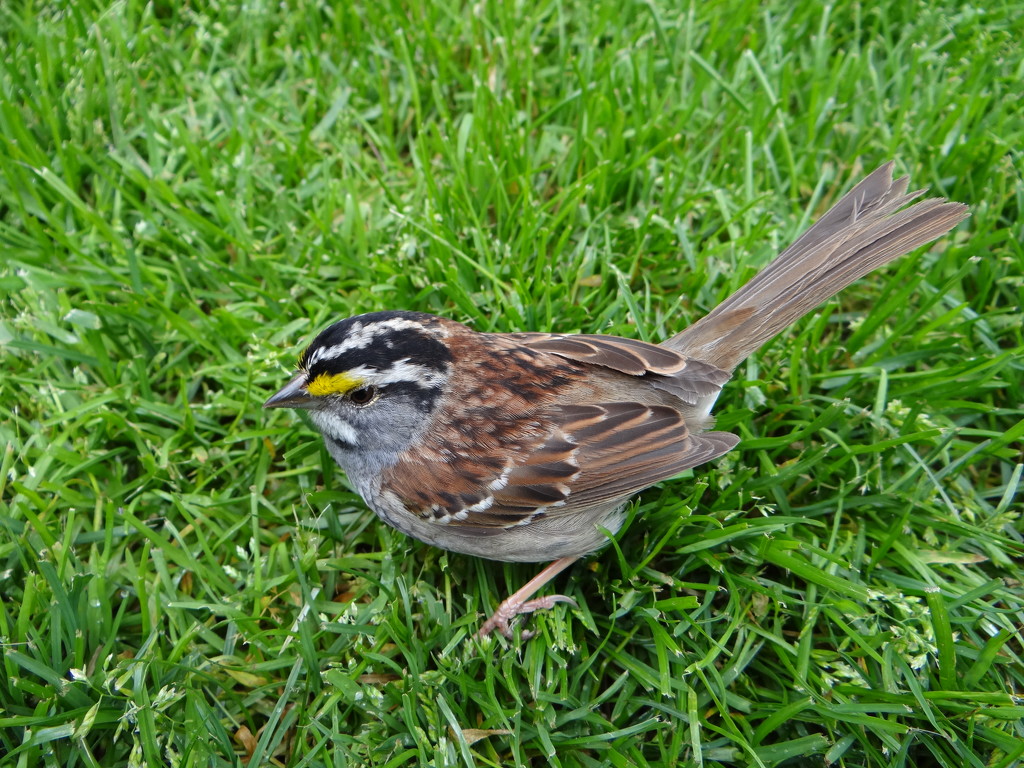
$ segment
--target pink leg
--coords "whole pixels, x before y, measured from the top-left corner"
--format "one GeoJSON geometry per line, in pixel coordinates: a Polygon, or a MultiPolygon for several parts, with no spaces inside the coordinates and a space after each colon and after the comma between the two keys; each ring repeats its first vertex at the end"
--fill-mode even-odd
{"type": "MultiPolygon", "coordinates": [[[[528,599],[553,578],[576,561],[579,557],[565,557],[551,563],[520,589],[502,602],[492,616],[481,627],[477,635],[483,637],[496,629],[507,638],[513,637],[508,622],[516,616],[538,610],[547,609],[560,602],[566,602],[576,606],[575,600],[563,595],[554,595],[532,600],[528,599]]],[[[532,636],[533,632],[523,632],[521,636],[525,640],[532,636]]]]}

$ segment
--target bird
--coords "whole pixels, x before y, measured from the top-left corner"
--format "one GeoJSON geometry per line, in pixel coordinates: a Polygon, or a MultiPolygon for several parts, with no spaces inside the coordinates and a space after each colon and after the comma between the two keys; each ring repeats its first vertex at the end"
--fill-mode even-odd
{"type": "Polygon", "coordinates": [[[657,345],[615,336],[534,332],[483,333],[447,318],[406,310],[368,312],[340,320],[321,331],[300,355],[296,374],[263,404],[265,408],[303,409],[355,489],[380,520],[407,535],[441,549],[497,561],[550,563],[533,579],[502,602],[478,631],[514,637],[511,623],[514,617],[573,600],[560,594],[533,598],[550,580],[580,558],[601,548],[623,525],[627,500],[643,489],[722,456],[739,444],[739,436],[714,429],[712,407],[739,364],[778,333],[864,275],[945,234],[970,214],[966,205],[939,198],[920,199],[926,190],[908,192],[909,177],[894,180],[891,160],[869,174],[777,257],[700,320],[657,345]]]}

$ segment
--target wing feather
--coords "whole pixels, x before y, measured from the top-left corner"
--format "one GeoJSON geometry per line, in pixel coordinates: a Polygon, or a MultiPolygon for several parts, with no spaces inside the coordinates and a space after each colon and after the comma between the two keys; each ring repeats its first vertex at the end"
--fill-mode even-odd
{"type": "Polygon", "coordinates": [[[421,518],[467,530],[521,525],[541,517],[574,513],[584,506],[627,497],[653,484],[722,455],[733,448],[740,439],[726,432],[690,433],[681,414],[673,408],[630,402],[597,404],[556,406],[548,412],[551,428],[548,438],[501,472],[484,478],[472,475],[456,461],[412,465],[392,474],[389,484],[421,518]],[[417,502],[415,488],[425,487],[425,478],[429,476],[431,485],[446,488],[442,504],[425,505],[425,497],[417,502]]]}
{"type": "Polygon", "coordinates": [[[709,422],[694,404],[707,395],[717,394],[729,373],[666,348],[618,337],[529,333],[488,335],[489,344],[448,342],[463,369],[462,388],[450,395],[461,410],[459,425],[441,425],[447,441],[409,452],[398,463],[383,470],[382,483],[413,514],[424,521],[458,527],[463,534],[491,535],[499,528],[528,524],[538,518],[578,514],[589,506],[619,502],[653,484],[726,453],[739,441],[733,434],[701,431],[709,422]],[[593,379],[607,381],[608,401],[594,403],[593,379]],[[632,393],[649,387],[661,391],[642,398],[648,402],[635,402],[632,393]]]}
{"type": "Polygon", "coordinates": [[[631,376],[644,377],[656,388],[669,392],[693,406],[702,398],[718,393],[730,377],[730,373],[707,363],[693,359],[666,347],[619,337],[592,335],[568,335],[524,333],[511,335],[525,346],[536,351],[547,352],[575,362],[605,367],[631,376]]]}

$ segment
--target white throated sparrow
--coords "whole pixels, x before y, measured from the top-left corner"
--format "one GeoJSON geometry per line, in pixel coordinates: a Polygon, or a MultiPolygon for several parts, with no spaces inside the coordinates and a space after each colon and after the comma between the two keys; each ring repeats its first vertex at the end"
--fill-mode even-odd
{"type": "Polygon", "coordinates": [[[615,533],[622,524],[625,501],[640,490],[728,452],[740,438],[712,430],[711,408],[735,367],[770,338],[858,278],[945,233],[968,215],[966,206],[931,198],[899,210],[922,192],[907,193],[908,178],[892,181],[892,162],[870,174],[759,274],[698,322],[659,345],[608,336],[535,333],[484,334],[450,320],[414,312],[375,312],[341,320],[320,333],[299,359],[299,373],[264,405],[306,409],[334,458],[379,518],[410,536],[444,549],[501,561],[555,561],[503,604],[481,629],[482,635],[496,628],[507,635],[511,617],[568,599],[558,596],[528,600],[545,583],[579,557],[607,543],[601,528],[615,533]]]}

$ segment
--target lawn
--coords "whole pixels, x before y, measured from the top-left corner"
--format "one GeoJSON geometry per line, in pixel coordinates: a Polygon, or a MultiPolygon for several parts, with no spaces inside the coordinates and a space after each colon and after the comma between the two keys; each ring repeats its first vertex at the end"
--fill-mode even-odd
{"type": "Polygon", "coordinates": [[[1021,179],[1024,4],[886,1],[875,4],[590,2],[458,3],[447,0],[340,4],[91,1],[0,5],[0,401],[0,648],[0,766],[159,766],[924,766],[1009,768],[1024,761],[1024,479],[1024,184],[1021,179]],[[743,437],[736,451],[638,496],[616,541],[568,570],[549,587],[577,600],[516,624],[539,632],[533,639],[475,638],[480,621],[538,568],[489,562],[432,549],[379,524],[296,413],[261,410],[319,329],[350,314],[390,308],[435,312],[487,331],[601,332],[658,341],[700,317],[791,240],[857,179],[888,159],[932,193],[969,204],[973,217],[939,242],[860,281],[743,363],[719,402],[718,425],[743,437]]]}

